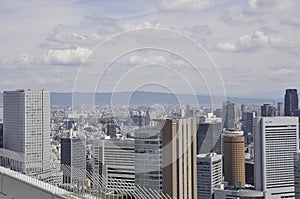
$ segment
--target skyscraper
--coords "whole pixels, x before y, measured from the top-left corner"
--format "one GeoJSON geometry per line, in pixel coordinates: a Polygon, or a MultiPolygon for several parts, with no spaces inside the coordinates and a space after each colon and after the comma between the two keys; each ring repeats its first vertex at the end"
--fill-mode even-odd
{"type": "Polygon", "coordinates": [[[294,111],[298,109],[298,96],[297,89],[286,89],[286,91],[284,99],[284,115],[287,116],[292,116],[294,115],[294,111]]]}
{"type": "MultiPolygon", "coordinates": [[[[125,191],[129,191],[134,189],[135,173],[135,147],[134,140],[119,140],[95,140],[93,143],[93,154],[94,158],[93,171],[97,174],[101,175],[106,178],[109,179],[121,180],[126,183],[126,186],[122,185],[123,186],[119,185],[119,189],[125,191]]],[[[108,188],[113,188],[113,180],[108,182],[108,188]]],[[[98,177],[96,180],[100,180],[98,177]]]]}
{"type": "Polygon", "coordinates": [[[255,177],[255,188],[259,191],[265,192],[265,197],[274,199],[279,198],[293,198],[295,194],[294,181],[294,155],[298,152],[299,148],[298,125],[298,117],[259,117],[254,119],[254,145],[255,177]]]}
{"type": "Polygon", "coordinates": [[[223,145],[224,167],[224,172],[225,182],[228,182],[229,187],[235,187],[240,188],[245,186],[245,169],[244,142],[244,138],[243,131],[232,129],[233,130],[228,130],[224,131],[223,136],[223,145]]]}
{"type": "Polygon", "coordinates": [[[173,198],[190,199],[197,198],[197,173],[196,130],[196,118],[186,118],[184,119],[168,119],[161,122],[161,127],[156,127],[137,130],[135,133],[136,153],[136,166],[135,175],[137,184],[149,188],[153,187],[154,185],[158,188],[157,191],[167,194],[173,198]]]}
{"type": "Polygon", "coordinates": [[[275,115],[280,116],[284,116],[284,107],[283,102],[278,102],[277,105],[277,114],[275,115]]]}
{"type": "Polygon", "coordinates": [[[216,121],[199,121],[198,125],[197,134],[197,154],[209,153],[214,152],[221,154],[221,139],[222,129],[222,125],[221,121],[214,120],[216,121]]]}
{"type": "Polygon", "coordinates": [[[222,155],[218,155],[214,153],[210,153],[212,154],[201,154],[197,155],[197,193],[198,199],[212,199],[213,197],[213,191],[216,189],[221,187],[223,175],[222,177],[222,155]]]}
{"type": "Polygon", "coordinates": [[[223,117],[222,115],[223,123],[223,128],[229,129],[231,128],[235,128],[236,116],[236,109],[235,104],[228,101],[223,104],[223,117]]]}
{"type": "Polygon", "coordinates": [[[160,150],[162,147],[162,135],[160,127],[145,127],[135,131],[135,183],[140,186],[152,189],[159,192],[159,193],[163,191],[162,184],[162,151],[160,150]]]}
{"type": "MultiPolygon", "coordinates": [[[[50,92],[42,90],[17,90],[15,91],[4,91],[3,98],[3,110],[4,130],[3,135],[4,143],[4,148],[19,153],[23,158],[11,165],[11,168],[15,170],[20,171],[28,175],[37,176],[49,170],[50,166],[50,92]]],[[[11,160],[12,163],[15,160],[11,160]]]]}
{"type": "Polygon", "coordinates": [[[276,112],[275,107],[274,107],[269,104],[263,104],[263,106],[261,106],[261,116],[264,117],[272,117],[276,115],[276,112]]]}
{"type": "Polygon", "coordinates": [[[61,166],[63,173],[63,183],[72,184],[81,184],[85,183],[86,177],[86,143],[85,138],[81,138],[72,137],[68,138],[61,138],[61,166]]]}
{"type": "Polygon", "coordinates": [[[247,144],[253,141],[253,120],[256,116],[256,112],[254,111],[250,112],[248,112],[244,113],[244,120],[242,122],[242,130],[244,131],[245,143],[247,143],[247,144]]]}

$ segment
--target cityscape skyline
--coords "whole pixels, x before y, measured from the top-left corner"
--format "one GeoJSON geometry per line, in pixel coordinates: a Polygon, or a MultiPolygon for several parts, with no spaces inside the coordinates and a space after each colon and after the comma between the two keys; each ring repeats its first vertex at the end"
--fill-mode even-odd
{"type": "Polygon", "coordinates": [[[1,40],[0,51],[0,199],[154,199],[300,199],[300,108],[299,104],[300,74],[300,0],[294,0],[123,0],[27,1],[12,0],[1,2],[0,9],[1,40]]]}
{"type": "MultiPolygon", "coordinates": [[[[233,197],[243,199],[249,198],[272,199],[300,197],[298,176],[299,168],[299,123],[300,111],[297,107],[299,90],[287,88],[284,101],[277,104],[262,104],[262,106],[247,104],[238,105],[226,100],[221,108],[201,107],[190,105],[172,106],[127,106],[84,108],[84,106],[74,108],[50,105],[50,92],[43,90],[18,90],[4,92],[3,121],[3,132],[0,131],[3,146],[0,150],[0,170],[8,175],[16,175],[13,171],[19,172],[17,179],[18,186],[22,187],[26,180],[31,180],[36,184],[49,183],[47,187],[56,192],[88,199],[92,197],[107,198],[113,197],[124,198],[139,198],[141,190],[150,193],[149,198],[224,199],[233,197]],[[290,107],[292,111],[282,111],[290,107]],[[17,142],[19,148],[13,147],[17,142]],[[15,144],[12,137],[17,140],[15,144]]],[[[20,198],[19,191],[12,191],[6,187],[11,183],[2,177],[4,186],[0,191],[11,197],[20,198]]],[[[38,195],[39,191],[33,191],[31,196],[38,195]]]]}

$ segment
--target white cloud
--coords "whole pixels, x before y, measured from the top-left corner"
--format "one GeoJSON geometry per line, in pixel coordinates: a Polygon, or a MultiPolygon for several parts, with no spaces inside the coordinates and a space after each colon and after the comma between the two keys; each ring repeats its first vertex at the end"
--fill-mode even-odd
{"type": "Polygon", "coordinates": [[[157,63],[166,64],[166,60],[164,56],[154,55],[145,57],[141,56],[131,56],[129,59],[129,63],[132,64],[137,65],[149,63],[157,63]]]}
{"type": "Polygon", "coordinates": [[[255,9],[257,8],[262,1],[263,0],[248,0],[248,5],[249,3],[250,8],[255,9]]]}
{"type": "Polygon", "coordinates": [[[82,63],[87,57],[90,52],[90,50],[85,48],[78,47],[74,49],[59,50],[51,49],[48,52],[47,56],[44,57],[43,61],[48,64],[57,65],[61,64],[62,65],[78,65],[82,63]]]}
{"type": "Polygon", "coordinates": [[[218,0],[161,0],[160,7],[160,9],[168,11],[184,11],[188,10],[190,11],[203,10],[211,8],[216,5],[217,1],[218,0]]]}
{"type": "Polygon", "coordinates": [[[9,60],[9,59],[4,60],[0,61],[0,68],[11,69],[17,69],[21,67],[31,67],[29,66],[33,63],[35,63],[35,61],[33,57],[30,55],[25,53],[23,54],[22,54],[18,57],[14,59],[9,60]]]}
{"type": "Polygon", "coordinates": [[[240,36],[238,40],[234,43],[224,42],[219,43],[217,47],[217,50],[230,52],[243,51],[249,51],[260,48],[264,47],[268,47],[276,49],[289,49],[296,50],[295,45],[292,41],[286,38],[285,38],[278,34],[267,34],[261,31],[256,31],[252,33],[240,36]]]}
{"type": "MultiPolygon", "coordinates": [[[[113,34],[128,30],[157,26],[170,28],[176,30],[181,31],[194,39],[208,50],[217,63],[235,67],[231,70],[224,68],[223,73],[229,80],[236,76],[245,79],[242,75],[246,73],[257,79],[253,81],[255,93],[257,89],[257,85],[261,85],[271,74],[277,80],[267,82],[261,90],[273,87],[275,82],[284,82],[282,76],[287,81],[290,74],[299,77],[299,70],[287,68],[281,68],[275,71],[268,68],[274,65],[286,66],[289,62],[299,67],[299,58],[297,48],[300,43],[299,34],[300,21],[299,0],[284,1],[280,0],[250,0],[244,1],[230,0],[165,0],[151,1],[129,0],[117,2],[113,1],[75,2],[55,1],[48,5],[39,1],[33,1],[29,3],[22,3],[13,0],[3,4],[0,14],[3,30],[0,35],[1,41],[3,41],[0,62],[2,79],[12,83],[16,88],[25,85],[29,87],[36,83],[44,86],[51,85],[53,90],[61,90],[71,69],[75,75],[77,67],[67,67],[63,65],[78,65],[82,62],[89,49],[113,34]],[[36,80],[32,78],[33,71],[36,76],[42,78],[36,80]],[[52,79],[60,72],[64,76],[52,79]],[[59,68],[61,72],[54,71],[55,68],[59,68]],[[53,84],[61,78],[62,82],[53,84]],[[254,73],[248,73],[250,69],[254,73]],[[209,49],[216,49],[217,52],[209,49]],[[57,27],[52,32],[53,27],[57,27]]],[[[163,63],[180,70],[187,68],[185,63],[177,57],[171,59],[166,56],[156,57],[152,53],[150,56],[137,54],[130,58],[133,54],[128,55],[127,60],[121,63],[126,63],[127,69],[133,65],[155,62],[163,63]]],[[[236,95],[251,94],[251,88],[236,90],[236,95]]],[[[239,87],[232,86],[231,90],[244,87],[246,83],[241,83],[239,87]]],[[[161,40],[170,39],[170,35],[163,35],[161,40]]],[[[137,41],[142,41],[144,35],[135,37],[137,41]]],[[[175,44],[185,49],[185,44],[179,42],[175,44]]],[[[121,70],[120,65],[116,64],[117,70],[121,70]]],[[[112,80],[116,74],[111,74],[112,80]]]]}
{"type": "Polygon", "coordinates": [[[281,81],[287,83],[293,82],[296,81],[297,83],[300,72],[299,74],[299,67],[295,66],[278,66],[276,67],[271,67],[272,71],[271,73],[270,71],[269,78],[272,80],[277,81],[281,81]]]}
{"type": "Polygon", "coordinates": [[[231,52],[236,51],[236,46],[234,44],[227,42],[223,42],[225,43],[219,43],[217,47],[218,50],[223,51],[227,51],[231,52]]]}

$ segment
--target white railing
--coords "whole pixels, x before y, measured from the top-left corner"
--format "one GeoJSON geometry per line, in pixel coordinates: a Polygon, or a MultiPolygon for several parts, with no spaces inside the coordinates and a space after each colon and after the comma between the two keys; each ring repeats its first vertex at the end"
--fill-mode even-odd
{"type": "Polygon", "coordinates": [[[3,167],[0,167],[0,174],[9,176],[28,184],[56,195],[62,196],[66,196],[66,198],[79,198],[73,196],[72,193],[60,188],[50,184],[44,182],[29,176],[19,173],[3,167]]]}

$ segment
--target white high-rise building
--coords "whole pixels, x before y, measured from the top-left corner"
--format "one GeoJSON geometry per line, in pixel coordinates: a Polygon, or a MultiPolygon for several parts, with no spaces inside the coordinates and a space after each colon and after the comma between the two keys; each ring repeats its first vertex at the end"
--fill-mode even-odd
{"type": "Polygon", "coordinates": [[[259,117],[254,119],[254,153],[255,163],[255,186],[256,190],[264,192],[267,199],[288,198],[294,198],[295,194],[294,181],[294,156],[297,152],[299,148],[298,121],[298,117],[259,117]]]}
{"type": "Polygon", "coordinates": [[[10,157],[10,167],[14,170],[33,176],[40,178],[44,177],[38,177],[50,169],[50,92],[42,90],[17,90],[15,91],[4,91],[3,98],[3,113],[4,131],[3,133],[4,149],[19,153],[18,160],[13,159],[16,157],[10,157]]]}

